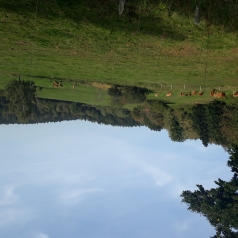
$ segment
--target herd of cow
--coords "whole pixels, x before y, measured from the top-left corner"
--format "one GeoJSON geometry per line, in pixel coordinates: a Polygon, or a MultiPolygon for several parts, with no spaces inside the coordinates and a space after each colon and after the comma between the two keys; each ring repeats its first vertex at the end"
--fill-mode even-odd
{"type": "MultiPolygon", "coordinates": [[[[212,96],[216,98],[227,98],[227,97],[224,91],[216,90],[218,89],[214,89],[210,92],[210,96],[212,96]]],[[[180,92],[180,96],[192,96],[196,95],[201,96],[204,94],[204,91],[193,91],[189,92],[180,92]]],[[[63,84],[60,83],[56,81],[54,81],[53,86],[55,88],[63,87],[63,84]]],[[[233,91],[233,97],[238,97],[238,91],[233,91]]],[[[170,97],[172,94],[172,92],[169,92],[165,95],[168,97],[170,97]]],[[[157,93],[155,93],[155,97],[158,97],[159,94],[157,93]]],[[[75,88],[76,86],[76,84],[72,84],[74,85],[71,87],[75,88]]]]}
{"type": "Polygon", "coordinates": [[[63,87],[63,84],[60,83],[60,84],[56,81],[54,81],[53,86],[54,88],[63,87]]]}
{"type": "MultiPolygon", "coordinates": [[[[227,97],[224,91],[216,90],[218,89],[214,89],[210,92],[210,96],[212,96],[216,98],[227,98],[227,97]]],[[[196,95],[201,96],[204,94],[204,91],[193,91],[189,92],[180,92],[180,96],[192,96],[196,95]]],[[[233,97],[238,97],[238,91],[233,91],[233,97]]],[[[170,92],[165,95],[168,97],[172,95],[172,92],[170,92]]],[[[159,94],[157,93],[155,93],[155,97],[158,97],[159,94]]]]}
{"type": "MultiPolygon", "coordinates": [[[[63,87],[63,84],[60,83],[56,81],[54,81],[53,86],[54,88],[63,87]]],[[[73,87],[74,89],[76,86],[76,84],[74,84],[73,87]]]]}

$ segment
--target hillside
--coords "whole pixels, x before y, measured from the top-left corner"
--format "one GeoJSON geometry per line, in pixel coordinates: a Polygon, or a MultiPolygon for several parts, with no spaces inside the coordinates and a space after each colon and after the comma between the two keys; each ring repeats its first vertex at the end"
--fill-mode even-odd
{"type": "MultiPolygon", "coordinates": [[[[22,0],[16,1],[2,0],[0,4],[0,35],[1,39],[0,48],[1,53],[0,62],[0,86],[2,90],[7,81],[11,80],[11,75],[20,75],[31,78],[37,85],[41,85],[43,79],[52,78],[62,78],[73,82],[86,81],[125,85],[143,86],[155,91],[161,89],[161,84],[169,88],[172,83],[175,90],[180,91],[184,84],[197,89],[201,86],[211,88],[220,86],[227,90],[233,90],[236,84],[238,68],[237,27],[235,1],[228,1],[227,6],[221,1],[203,1],[200,6],[201,12],[201,22],[197,25],[193,23],[193,18],[196,2],[191,0],[189,4],[178,1],[172,1],[170,5],[166,5],[166,1],[138,1],[128,0],[123,13],[119,16],[117,2],[112,0],[90,1],[61,1],[57,0],[45,1],[22,0]]],[[[55,91],[45,92],[44,97],[52,98],[55,91]]]]}

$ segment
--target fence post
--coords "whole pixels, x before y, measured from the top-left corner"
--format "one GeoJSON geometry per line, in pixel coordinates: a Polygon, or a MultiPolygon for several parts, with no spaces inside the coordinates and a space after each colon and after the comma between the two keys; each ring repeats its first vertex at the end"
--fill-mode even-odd
{"type": "Polygon", "coordinates": [[[186,87],[184,83],[184,91],[186,87]]]}
{"type": "Polygon", "coordinates": [[[219,85],[219,92],[221,90],[219,85]]]}
{"type": "Polygon", "coordinates": [[[201,90],[201,85],[200,87],[200,92],[201,90]]]}
{"type": "Polygon", "coordinates": [[[171,85],[171,91],[172,89],[172,83],[171,85]]]}

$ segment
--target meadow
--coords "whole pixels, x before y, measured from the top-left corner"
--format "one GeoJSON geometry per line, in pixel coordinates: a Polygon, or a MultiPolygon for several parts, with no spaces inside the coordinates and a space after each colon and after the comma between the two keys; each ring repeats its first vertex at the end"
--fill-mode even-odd
{"type": "Polygon", "coordinates": [[[83,102],[94,105],[107,105],[110,99],[105,89],[101,89],[92,85],[94,83],[128,85],[148,88],[153,92],[148,95],[148,99],[161,99],[168,100],[165,95],[169,91],[173,92],[170,101],[177,104],[204,102],[211,100],[209,93],[212,88],[219,88],[229,95],[238,88],[237,82],[238,64],[238,35],[235,27],[231,29],[232,24],[207,24],[207,20],[202,17],[199,25],[195,25],[193,21],[193,7],[188,14],[174,10],[168,12],[168,6],[161,1],[150,4],[146,1],[134,1],[122,15],[118,15],[117,6],[114,2],[96,1],[92,4],[82,1],[71,1],[67,4],[62,1],[32,1],[20,0],[16,2],[3,0],[0,4],[0,35],[1,39],[0,48],[0,89],[4,89],[8,81],[19,76],[24,80],[31,80],[43,90],[38,90],[38,97],[78,102],[83,102]],[[179,97],[179,91],[201,90],[205,92],[203,97],[179,97]],[[60,80],[64,86],[60,88],[53,88],[52,84],[53,80],[60,80]],[[155,92],[159,94],[158,98],[153,97],[155,92]],[[72,88],[72,84],[77,84],[77,88],[72,88]]]}

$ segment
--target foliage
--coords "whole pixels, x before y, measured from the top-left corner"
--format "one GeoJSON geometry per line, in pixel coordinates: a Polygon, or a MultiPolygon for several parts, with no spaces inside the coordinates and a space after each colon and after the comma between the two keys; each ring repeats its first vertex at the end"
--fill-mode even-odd
{"type": "Polygon", "coordinates": [[[134,87],[126,86],[128,87],[124,87],[124,91],[123,96],[124,96],[127,103],[136,103],[134,104],[143,102],[147,99],[146,98],[145,94],[148,90],[144,88],[134,87]]]}
{"type": "Polygon", "coordinates": [[[227,163],[228,166],[231,167],[231,171],[237,173],[238,173],[238,146],[237,144],[233,144],[229,147],[228,152],[230,155],[229,159],[227,163]]]}
{"type": "Polygon", "coordinates": [[[121,104],[135,104],[140,103],[146,100],[146,98],[145,93],[149,91],[147,90],[149,89],[136,87],[128,86],[124,86],[124,87],[117,85],[113,85],[112,87],[108,89],[108,93],[111,97],[113,99],[113,103],[116,103],[116,101],[120,101],[121,104]]]}
{"type": "Polygon", "coordinates": [[[13,113],[18,117],[19,121],[22,121],[27,122],[27,119],[35,108],[36,106],[36,88],[34,82],[21,80],[20,79],[18,80],[13,80],[8,83],[5,88],[4,92],[7,100],[9,100],[9,105],[8,103],[9,110],[13,113]]]}
{"type": "Polygon", "coordinates": [[[207,146],[212,138],[215,142],[219,144],[223,144],[226,140],[221,131],[221,122],[223,118],[224,110],[224,109],[229,107],[223,102],[218,101],[214,101],[214,102],[206,104],[199,104],[193,107],[190,116],[191,120],[192,118],[193,126],[194,130],[197,132],[204,146],[207,146]]]}
{"type": "Polygon", "coordinates": [[[182,201],[188,205],[188,210],[194,212],[199,213],[206,217],[210,224],[215,227],[216,231],[216,235],[212,238],[219,237],[225,237],[227,238],[238,237],[238,192],[238,173],[237,175],[238,168],[237,164],[238,153],[237,146],[233,146],[229,151],[230,157],[228,163],[234,173],[232,178],[229,182],[219,179],[215,182],[218,187],[206,191],[202,185],[197,185],[198,189],[193,192],[188,190],[181,193],[182,201]]]}
{"type": "Polygon", "coordinates": [[[111,95],[111,97],[116,99],[120,98],[122,94],[122,90],[116,85],[113,85],[112,87],[108,89],[108,93],[110,97],[111,95]]]}
{"type": "Polygon", "coordinates": [[[169,133],[169,135],[172,141],[183,142],[185,139],[183,133],[183,131],[180,125],[179,124],[179,123],[175,118],[174,116],[171,121],[169,133]]]}
{"type": "MultiPolygon", "coordinates": [[[[130,126],[144,125],[153,130],[167,129],[170,137],[174,141],[182,142],[187,139],[201,139],[204,145],[211,143],[221,144],[222,146],[231,148],[232,143],[238,145],[237,134],[238,134],[236,113],[238,113],[238,104],[231,105],[221,101],[216,101],[206,104],[200,104],[174,107],[174,104],[169,104],[165,101],[147,99],[141,103],[140,101],[147,97],[148,90],[144,88],[116,85],[112,87],[112,96],[109,96],[105,91],[101,90],[99,97],[94,87],[84,84],[77,84],[76,88],[72,89],[72,83],[63,82],[64,88],[51,89],[59,94],[64,91],[69,94],[68,98],[80,95],[82,103],[72,102],[68,102],[60,100],[55,101],[38,99],[36,104],[33,83],[32,86],[33,91],[28,89],[25,98],[21,99],[15,98],[19,94],[10,94],[14,96],[11,102],[4,97],[0,98],[0,123],[33,123],[49,121],[56,121],[82,119],[100,123],[124,126],[130,126]],[[30,97],[32,100],[25,100],[30,97]],[[85,99],[81,96],[85,95],[85,99]],[[31,96],[28,95],[31,91],[31,96]],[[44,101],[46,103],[39,103],[44,101]],[[131,103],[138,102],[135,104],[131,103]]],[[[52,83],[48,81],[42,91],[38,91],[38,96],[48,90],[51,92],[46,86],[50,84],[52,88],[52,83]]],[[[12,88],[18,90],[22,89],[18,86],[18,80],[14,80],[12,88]]]]}

